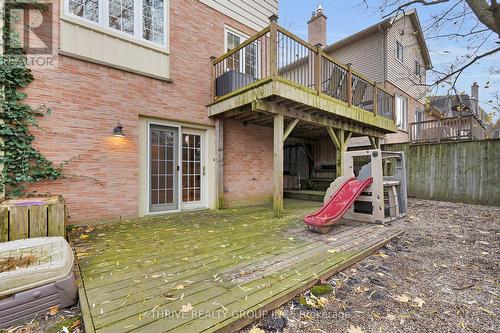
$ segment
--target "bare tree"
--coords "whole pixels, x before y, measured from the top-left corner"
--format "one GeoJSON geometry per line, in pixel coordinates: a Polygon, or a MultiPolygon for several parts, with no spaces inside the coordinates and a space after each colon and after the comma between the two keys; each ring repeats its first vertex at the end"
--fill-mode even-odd
{"type": "MultiPolygon", "coordinates": [[[[427,41],[444,40],[465,44],[467,51],[465,55],[458,56],[451,62],[440,68],[433,68],[431,73],[434,78],[429,82],[425,83],[431,92],[436,92],[440,88],[447,88],[449,94],[455,94],[459,100],[461,95],[456,87],[457,81],[462,73],[467,69],[476,64],[481,60],[492,56],[500,51],[500,6],[497,0],[362,0],[368,8],[374,8],[381,12],[384,18],[401,15],[410,8],[422,6],[435,8],[435,12],[431,15],[430,19],[423,22],[423,31],[427,41]]],[[[496,67],[492,71],[498,71],[498,64],[496,67]]],[[[443,49],[443,53],[452,53],[443,49]]]]}

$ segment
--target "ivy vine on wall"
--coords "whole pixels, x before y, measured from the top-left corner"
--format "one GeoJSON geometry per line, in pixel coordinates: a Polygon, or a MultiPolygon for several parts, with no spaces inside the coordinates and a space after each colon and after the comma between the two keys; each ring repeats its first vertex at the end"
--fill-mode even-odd
{"type": "MultiPolygon", "coordinates": [[[[0,85],[4,89],[0,96],[2,107],[0,118],[4,121],[0,123],[0,136],[4,139],[0,147],[3,152],[3,156],[0,155],[0,161],[4,167],[1,174],[0,187],[5,190],[8,197],[15,197],[23,194],[27,184],[44,180],[52,180],[62,177],[61,168],[57,167],[40,152],[33,147],[34,136],[30,132],[30,126],[38,126],[37,118],[51,111],[45,107],[35,108],[25,102],[27,95],[21,91],[34,80],[31,70],[26,65],[26,56],[22,49],[9,47],[15,44],[18,38],[16,33],[9,31],[8,24],[5,24],[2,31],[3,39],[4,53],[1,57],[0,70],[0,85]]],[[[9,11],[2,11],[3,22],[7,23],[16,18],[10,17],[9,11]]]]}

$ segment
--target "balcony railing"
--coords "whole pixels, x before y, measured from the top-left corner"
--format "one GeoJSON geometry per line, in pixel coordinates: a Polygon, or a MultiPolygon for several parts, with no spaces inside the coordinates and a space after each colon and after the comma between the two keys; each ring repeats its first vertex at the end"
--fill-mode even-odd
{"type": "Polygon", "coordinates": [[[355,71],[348,65],[342,64],[325,53],[319,47],[313,46],[279,26],[273,20],[270,25],[235,48],[220,57],[212,59],[213,69],[213,95],[215,100],[225,95],[238,90],[260,80],[279,77],[299,85],[313,90],[320,94],[329,96],[347,103],[349,107],[354,106],[394,120],[394,95],[380,87],[374,82],[355,71]]]}
{"type": "Polygon", "coordinates": [[[480,122],[472,115],[464,115],[464,116],[410,123],[410,143],[428,143],[450,141],[454,141],[473,140],[484,139],[484,129],[480,122]]]}

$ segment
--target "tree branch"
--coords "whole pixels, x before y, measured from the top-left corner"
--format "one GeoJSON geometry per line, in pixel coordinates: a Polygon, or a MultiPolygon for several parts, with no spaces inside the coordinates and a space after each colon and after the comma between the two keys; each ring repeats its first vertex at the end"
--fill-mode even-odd
{"type": "Polygon", "coordinates": [[[476,56],[471,60],[459,68],[447,74],[443,77],[439,79],[434,83],[437,84],[444,82],[444,81],[458,73],[458,74],[462,73],[465,69],[469,67],[475,63],[479,60],[483,58],[491,55],[499,51],[500,51],[500,47],[498,47],[493,49],[482,54],[476,56]]]}
{"type": "Polygon", "coordinates": [[[480,21],[487,27],[496,33],[500,38],[500,8],[495,0],[491,0],[491,8],[486,0],[465,0],[465,1],[480,21]]]}
{"type": "Polygon", "coordinates": [[[426,6],[436,5],[436,4],[449,2],[451,0],[435,0],[431,1],[421,0],[413,0],[399,6],[395,9],[389,13],[383,16],[382,18],[386,18],[393,15],[393,14],[397,13],[401,10],[405,9],[405,8],[414,4],[420,4],[426,6]]]}

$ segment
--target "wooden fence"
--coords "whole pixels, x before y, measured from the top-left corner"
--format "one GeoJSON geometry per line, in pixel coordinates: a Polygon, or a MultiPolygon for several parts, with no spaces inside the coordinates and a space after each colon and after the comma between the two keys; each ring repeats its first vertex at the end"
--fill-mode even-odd
{"type": "Polygon", "coordinates": [[[457,202],[493,205],[500,206],[500,139],[492,139],[490,140],[480,140],[465,142],[442,143],[415,145],[409,145],[408,143],[383,145],[381,149],[392,151],[402,151],[406,153],[408,188],[408,195],[412,197],[457,202]]]}

